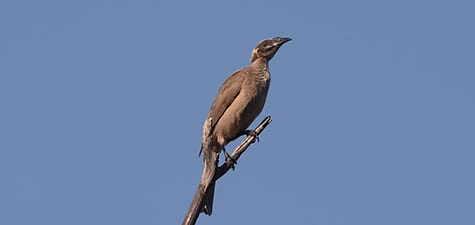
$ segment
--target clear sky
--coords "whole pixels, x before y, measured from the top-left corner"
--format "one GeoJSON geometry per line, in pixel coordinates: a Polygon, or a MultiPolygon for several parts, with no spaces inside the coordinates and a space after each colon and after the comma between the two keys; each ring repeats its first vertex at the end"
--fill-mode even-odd
{"type": "Polygon", "coordinates": [[[218,181],[213,217],[200,216],[198,224],[338,224],[366,225],[475,224],[475,3],[471,1],[236,1],[232,2],[214,1],[8,1],[0,1],[0,225],[77,225],[180,224],[188,208],[201,175],[202,159],[198,158],[202,124],[219,86],[229,74],[249,63],[251,50],[262,39],[275,36],[290,36],[294,41],[285,44],[271,62],[272,83],[266,106],[254,125],[270,114],[274,120],[260,137],[260,142],[252,145],[239,161],[236,169],[218,181]]]}

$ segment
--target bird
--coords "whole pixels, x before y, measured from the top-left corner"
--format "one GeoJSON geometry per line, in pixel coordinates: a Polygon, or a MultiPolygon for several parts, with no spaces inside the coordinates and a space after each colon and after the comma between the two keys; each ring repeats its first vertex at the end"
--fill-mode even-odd
{"type": "Polygon", "coordinates": [[[212,179],[215,173],[220,153],[223,151],[226,158],[231,159],[234,165],[234,161],[226,151],[225,146],[230,142],[243,135],[256,135],[247,129],[261,112],[265,104],[271,80],[269,69],[269,62],[277,52],[281,46],[293,39],[286,37],[275,37],[261,40],[252,51],[251,56],[250,65],[238,70],[229,76],[221,86],[210,109],[206,119],[211,121],[211,138],[209,148],[201,147],[200,153],[204,151],[204,172],[208,177],[207,182],[204,186],[204,194],[202,208],[199,210],[207,215],[212,215],[213,202],[215,187],[215,181],[212,179]]]}

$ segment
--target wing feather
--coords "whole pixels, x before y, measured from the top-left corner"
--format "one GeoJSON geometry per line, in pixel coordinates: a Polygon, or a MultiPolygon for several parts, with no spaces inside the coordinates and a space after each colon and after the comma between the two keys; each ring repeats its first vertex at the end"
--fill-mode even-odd
{"type": "Polygon", "coordinates": [[[232,74],[231,76],[226,79],[220,88],[213,103],[211,107],[207,118],[212,118],[212,123],[211,127],[213,129],[220,119],[224,113],[229,107],[240,93],[243,81],[246,71],[245,69],[241,69],[232,74]]]}

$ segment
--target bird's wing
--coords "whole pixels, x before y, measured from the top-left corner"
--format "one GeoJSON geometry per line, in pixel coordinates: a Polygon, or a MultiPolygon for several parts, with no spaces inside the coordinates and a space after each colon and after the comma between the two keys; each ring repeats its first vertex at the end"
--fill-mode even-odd
{"type": "Polygon", "coordinates": [[[242,69],[237,71],[225,80],[218,92],[214,101],[209,111],[208,118],[212,118],[212,122],[211,126],[212,130],[226,110],[233,102],[240,92],[246,70],[242,69]]]}

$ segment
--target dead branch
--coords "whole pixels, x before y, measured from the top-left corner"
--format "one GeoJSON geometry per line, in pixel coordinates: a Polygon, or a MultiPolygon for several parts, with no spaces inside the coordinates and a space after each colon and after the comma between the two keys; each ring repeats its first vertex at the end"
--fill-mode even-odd
{"type": "MultiPolygon", "coordinates": [[[[202,178],[192,201],[189,209],[181,225],[195,225],[200,213],[200,210],[203,204],[203,199],[205,192],[206,187],[202,184],[206,184],[206,179],[210,179],[203,173],[202,178]]],[[[248,135],[244,141],[235,149],[231,155],[231,156],[235,163],[253,142],[254,143],[260,133],[270,124],[272,120],[270,116],[268,116],[254,129],[255,135],[248,135]]],[[[232,168],[233,164],[232,160],[230,158],[217,168],[213,178],[212,177],[213,181],[217,181],[232,168]]],[[[210,144],[210,139],[211,121],[207,120],[204,125],[203,137],[203,144],[204,148],[208,148],[210,144]]]]}

